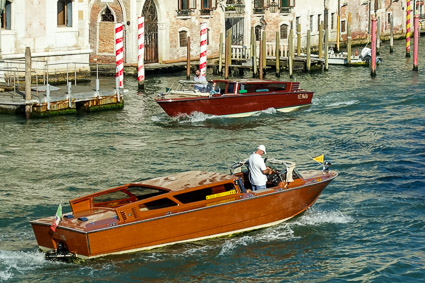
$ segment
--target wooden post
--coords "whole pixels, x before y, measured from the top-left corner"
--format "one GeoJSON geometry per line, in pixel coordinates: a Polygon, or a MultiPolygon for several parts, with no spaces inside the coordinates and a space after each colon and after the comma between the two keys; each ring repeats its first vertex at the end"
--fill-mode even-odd
{"type": "Polygon", "coordinates": [[[219,46],[219,60],[218,73],[221,74],[222,74],[222,68],[223,52],[223,33],[220,33],[220,37],[219,41],[220,39],[219,46]]]}
{"type": "Polygon", "coordinates": [[[351,55],[352,57],[351,43],[352,39],[351,34],[351,13],[348,13],[347,31],[347,63],[350,64],[351,64],[351,55]]]}
{"type": "Polygon", "coordinates": [[[228,79],[229,75],[229,51],[230,47],[229,44],[230,32],[230,28],[227,32],[225,43],[225,65],[224,78],[227,79],[228,79]]]}
{"type": "Polygon", "coordinates": [[[276,76],[279,77],[280,77],[280,39],[279,32],[276,32],[275,47],[275,61],[276,76]]]}
{"type": "Polygon", "coordinates": [[[262,39],[264,38],[260,39],[260,43],[259,58],[259,79],[262,80],[263,78],[263,61],[264,63],[263,58],[264,54],[263,51],[264,53],[262,46],[264,39],[262,39]]]}
{"type": "MultiPolygon", "coordinates": [[[[323,25],[324,27],[323,21],[320,22],[319,33],[319,47],[318,45],[319,51],[319,59],[321,59],[323,54],[323,25]]],[[[327,50],[326,51],[327,53],[327,50]]]]}
{"type": "Polygon", "coordinates": [[[380,34],[381,24],[380,17],[378,17],[377,22],[377,54],[379,54],[380,46],[380,36],[381,32],[380,34]]]}
{"type": "Polygon", "coordinates": [[[26,47],[25,52],[25,103],[26,101],[25,108],[25,115],[27,119],[30,118],[32,110],[32,106],[33,105],[29,104],[31,99],[32,99],[31,92],[31,70],[32,66],[31,53],[30,47],[26,47]]]}
{"type": "Polygon", "coordinates": [[[251,49],[252,53],[252,57],[253,75],[255,77],[257,77],[257,54],[256,45],[257,45],[255,33],[254,27],[251,27],[251,41],[252,47],[251,49]]]}
{"type": "Polygon", "coordinates": [[[413,69],[414,71],[418,71],[418,64],[419,46],[419,16],[417,13],[414,17],[414,44],[413,63],[413,69]]]}
{"type": "Polygon", "coordinates": [[[293,52],[294,54],[293,48],[294,50],[293,41],[293,29],[291,28],[290,30],[288,42],[289,48],[288,60],[289,74],[290,78],[294,77],[293,76],[293,52]]]}
{"type": "Polygon", "coordinates": [[[390,20],[390,53],[393,53],[393,43],[394,39],[392,38],[394,38],[393,33],[393,16],[391,13],[390,20]]]}
{"type": "Polygon", "coordinates": [[[190,36],[188,36],[187,39],[187,57],[186,74],[187,80],[190,80],[191,72],[191,60],[190,55],[191,57],[190,52],[190,36]]]}
{"type": "Polygon", "coordinates": [[[228,64],[229,68],[232,62],[232,31],[233,30],[229,29],[229,33],[228,42],[229,40],[228,46],[229,46],[228,51],[229,55],[228,53],[228,64]]]}
{"type": "Polygon", "coordinates": [[[262,54],[263,58],[263,67],[265,70],[265,68],[267,64],[266,59],[267,56],[266,47],[267,40],[266,42],[266,32],[267,31],[263,30],[262,35],[262,47],[263,51],[262,49],[263,55],[262,54]]]}
{"type": "Polygon", "coordinates": [[[328,63],[328,57],[329,55],[327,51],[329,47],[329,31],[326,27],[325,32],[325,48],[326,52],[324,53],[325,63],[325,71],[328,71],[329,68],[327,67],[329,66],[328,63]]]}
{"type": "Polygon", "coordinates": [[[339,34],[340,28],[340,18],[338,14],[337,16],[337,26],[336,41],[336,49],[339,53],[339,49],[340,41],[339,43],[340,37],[340,32],[339,34]]]}
{"type": "Polygon", "coordinates": [[[371,39],[371,53],[372,51],[371,58],[370,66],[371,70],[371,76],[374,77],[376,76],[376,44],[377,38],[376,40],[377,26],[377,20],[374,16],[372,19],[371,39]]]}
{"type": "Polygon", "coordinates": [[[301,54],[301,24],[298,24],[297,29],[297,56],[300,56],[301,54]]]}
{"type": "Polygon", "coordinates": [[[307,54],[306,71],[309,72],[310,72],[311,68],[311,31],[309,30],[307,30],[307,54]]]}

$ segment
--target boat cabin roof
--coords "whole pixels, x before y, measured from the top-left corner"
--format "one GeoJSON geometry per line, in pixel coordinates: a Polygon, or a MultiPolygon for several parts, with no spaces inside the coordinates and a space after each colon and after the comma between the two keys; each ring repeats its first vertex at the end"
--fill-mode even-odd
{"type": "Polygon", "coordinates": [[[190,171],[169,175],[164,177],[160,177],[143,181],[139,183],[154,186],[165,188],[174,191],[178,191],[194,187],[206,185],[217,182],[224,181],[232,180],[235,178],[230,175],[215,172],[195,171],[190,171]]]}

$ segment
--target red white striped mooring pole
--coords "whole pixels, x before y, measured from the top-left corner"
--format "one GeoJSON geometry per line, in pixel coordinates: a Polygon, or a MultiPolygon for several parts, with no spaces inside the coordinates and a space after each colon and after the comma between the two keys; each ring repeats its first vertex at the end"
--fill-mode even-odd
{"type": "Polygon", "coordinates": [[[372,19],[371,39],[371,60],[370,64],[371,68],[371,76],[374,77],[376,76],[376,60],[377,40],[377,20],[374,16],[372,19]]]}
{"type": "Polygon", "coordinates": [[[411,10],[410,12],[411,6],[411,1],[409,0],[407,0],[406,7],[406,57],[410,57],[410,16],[411,10]]]}
{"type": "Polygon", "coordinates": [[[201,24],[200,39],[200,68],[201,76],[206,76],[207,66],[207,23],[203,23],[201,24]]]}
{"type": "Polygon", "coordinates": [[[115,27],[115,47],[116,61],[116,65],[117,71],[116,76],[119,77],[119,87],[122,88],[124,87],[123,82],[124,77],[123,74],[123,66],[124,68],[123,59],[123,29],[123,25],[122,23],[120,24],[116,24],[115,27]]]}
{"type": "Polygon", "coordinates": [[[144,17],[138,17],[138,83],[139,89],[143,89],[144,87],[145,74],[144,61],[144,52],[145,48],[144,43],[144,17]]]}
{"type": "Polygon", "coordinates": [[[414,45],[413,64],[413,69],[414,71],[418,71],[418,64],[419,46],[419,16],[417,13],[414,17],[414,45]]]}

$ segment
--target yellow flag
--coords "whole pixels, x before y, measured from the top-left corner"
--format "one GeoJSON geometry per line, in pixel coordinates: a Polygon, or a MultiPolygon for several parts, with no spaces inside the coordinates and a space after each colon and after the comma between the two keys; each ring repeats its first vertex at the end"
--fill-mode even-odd
{"type": "Polygon", "coordinates": [[[323,163],[324,161],[324,154],[321,155],[313,158],[313,160],[315,160],[316,162],[323,163]]]}

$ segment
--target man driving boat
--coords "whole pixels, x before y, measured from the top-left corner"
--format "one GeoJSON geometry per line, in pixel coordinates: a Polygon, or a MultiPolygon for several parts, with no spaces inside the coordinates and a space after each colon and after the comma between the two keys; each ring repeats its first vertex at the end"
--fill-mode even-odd
{"type": "Polygon", "coordinates": [[[272,173],[272,169],[265,165],[264,159],[261,157],[266,153],[266,149],[264,145],[259,145],[254,153],[253,152],[249,158],[248,166],[249,170],[249,180],[252,186],[252,190],[254,191],[266,188],[267,179],[267,175],[272,173]]]}

